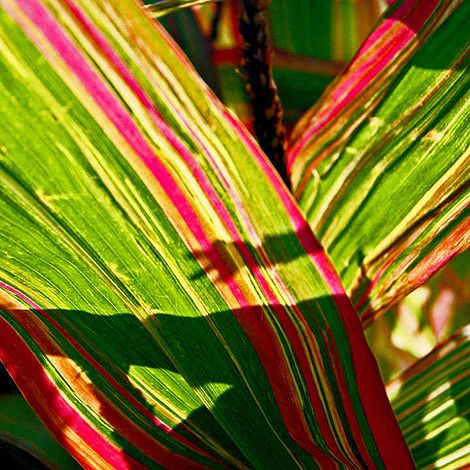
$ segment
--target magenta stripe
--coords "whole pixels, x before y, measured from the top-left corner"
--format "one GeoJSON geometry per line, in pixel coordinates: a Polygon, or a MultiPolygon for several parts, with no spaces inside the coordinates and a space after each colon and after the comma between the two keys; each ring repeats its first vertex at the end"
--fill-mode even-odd
{"type": "Polygon", "coordinates": [[[331,123],[341,110],[351,102],[380,75],[381,71],[386,70],[396,56],[403,52],[406,46],[416,37],[417,33],[428,20],[440,0],[413,0],[404,3],[395,11],[391,17],[384,20],[365,42],[357,54],[345,75],[329,93],[325,108],[316,114],[313,123],[297,142],[291,148],[288,153],[288,170],[291,171],[294,162],[315,135],[322,129],[331,123]],[[397,29],[391,38],[387,36],[393,29],[397,29]],[[378,45],[382,45],[381,49],[376,51],[378,45]],[[384,45],[384,37],[387,37],[387,41],[384,45]]]}
{"type": "MultiPolygon", "coordinates": [[[[21,292],[10,286],[0,281],[0,287],[15,295],[44,317],[74,348],[83,358],[107,380],[121,395],[124,398],[149,421],[184,445],[196,452],[212,460],[217,461],[214,457],[202,450],[193,443],[175,432],[174,430],[161,421],[139,402],[106,371],[59,323],[37,304],[21,292]]],[[[155,440],[155,445],[153,449],[147,449],[148,455],[159,461],[169,452],[155,440]]],[[[172,460],[184,462],[194,464],[192,460],[169,454],[172,460]]],[[[189,428],[188,432],[193,432],[189,428]]],[[[120,375],[126,376],[120,372],[120,375]]],[[[164,460],[168,463],[171,461],[164,460]]]]}
{"type": "Polygon", "coordinates": [[[70,429],[80,437],[86,444],[99,453],[100,457],[119,470],[127,470],[131,468],[141,469],[145,468],[120,449],[116,448],[86,422],[82,416],[69,404],[46,373],[37,359],[24,342],[22,338],[5,319],[0,318],[0,336],[3,340],[0,344],[0,359],[20,389],[22,393],[35,410],[49,425],[53,425],[51,430],[57,438],[86,468],[90,468],[89,461],[80,457],[75,446],[63,438],[64,432],[64,427],[70,429]],[[47,397],[48,410],[45,412],[44,403],[38,398],[38,390],[42,396],[47,397]],[[28,375],[26,379],[23,369],[28,369],[28,375]],[[54,425],[56,421],[61,421],[61,426],[54,425]],[[53,416],[53,421],[49,420],[48,416],[53,416]]]}
{"type": "MultiPolygon", "coordinates": [[[[125,139],[151,171],[197,240],[211,263],[224,278],[228,279],[227,285],[241,307],[251,307],[250,303],[241,291],[224,262],[212,249],[211,243],[207,237],[194,211],[172,177],[155,155],[122,105],[91,68],[76,48],[68,39],[60,26],[36,0],[17,0],[23,11],[43,34],[73,72],[81,81],[96,102],[125,139]]],[[[272,381],[274,374],[270,364],[286,361],[278,345],[276,353],[273,331],[267,331],[265,322],[260,320],[257,327],[272,337],[269,348],[260,349],[261,345],[257,337],[253,337],[254,319],[238,318],[257,349],[268,376],[272,381]]],[[[279,395],[278,402],[291,431],[295,430],[296,424],[303,422],[302,411],[297,408],[291,391],[292,387],[286,383],[287,377],[279,377],[272,383],[274,392],[279,395]],[[290,418],[293,410],[296,410],[297,417],[293,422],[290,418]],[[289,402],[291,406],[285,407],[289,402]]],[[[310,443],[310,449],[321,462],[327,456],[317,449],[311,436],[308,432],[300,441],[310,443]]],[[[242,253],[252,259],[247,247],[243,244],[242,253]]],[[[23,29],[28,30],[27,24],[23,24],[23,29]]],[[[18,23],[22,23],[21,18],[17,18],[18,23]]],[[[43,48],[39,41],[38,47],[43,48]]],[[[48,50],[43,51],[48,56],[48,50]]],[[[299,436],[299,431],[293,433],[299,436]]],[[[232,226],[233,221],[228,220],[232,226]]]]}

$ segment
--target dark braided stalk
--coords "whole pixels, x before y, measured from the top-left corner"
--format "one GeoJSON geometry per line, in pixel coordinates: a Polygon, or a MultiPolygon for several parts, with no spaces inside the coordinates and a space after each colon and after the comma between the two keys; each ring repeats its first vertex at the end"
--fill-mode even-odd
{"type": "Polygon", "coordinates": [[[211,42],[215,42],[217,38],[221,19],[223,5],[220,1],[216,5],[216,9],[214,15],[212,19],[211,29],[210,40],[211,42]]]}
{"type": "Polygon", "coordinates": [[[282,121],[283,115],[282,107],[272,75],[271,58],[265,13],[269,0],[241,0],[240,32],[243,39],[242,56],[242,64],[247,82],[247,89],[253,110],[255,132],[258,142],[281,176],[288,185],[285,161],[285,129],[282,121]]]}

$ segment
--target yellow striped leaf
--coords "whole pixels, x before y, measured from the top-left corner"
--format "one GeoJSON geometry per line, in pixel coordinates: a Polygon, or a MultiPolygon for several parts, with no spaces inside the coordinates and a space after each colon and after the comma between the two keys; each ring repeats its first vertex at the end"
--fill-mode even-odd
{"type": "Polygon", "coordinates": [[[295,130],[288,156],[288,165],[295,194],[311,226],[330,255],[365,324],[425,281],[451,258],[469,245],[469,184],[470,178],[469,135],[466,131],[469,117],[468,94],[468,29],[466,23],[470,10],[468,2],[455,1],[401,0],[393,5],[376,29],[366,41],[354,60],[314,108],[306,114],[295,130]]]}
{"type": "Polygon", "coordinates": [[[146,18],[137,4],[127,0],[0,0],[0,251],[0,358],[23,394],[56,438],[87,468],[317,468],[412,468],[411,458],[388,401],[375,362],[367,346],[360,322],[333,268],[293,200],[249,134],[213,96],[163,29],[146,18]]]}
{"type": "Polygon", "coordinates": [[[438,468],[447,469],[468,468],[470,460],[470,331],[468,326],[461,330],[395,379],[386,387],[392,399],[392,404],[399,420],[400,426],[411,449],[417,468],[438,468]]]}

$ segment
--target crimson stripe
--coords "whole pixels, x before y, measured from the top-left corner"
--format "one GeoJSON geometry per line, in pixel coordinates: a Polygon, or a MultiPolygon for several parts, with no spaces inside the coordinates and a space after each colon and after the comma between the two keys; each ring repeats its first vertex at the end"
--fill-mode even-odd
{"type": "MultiPolygon", "coordinates": [[[[244,316],[237,316],[238,321],[247,333],[258,352],[273,387],[287,426],[295,439],[306,448],[325,466],[332,464],[319,449],[310,436],[304,419],[292,395],[292,384],[286,384],[286,377],[279,368],[273,371],[269,364],[286,362],[283,352],[278,343],[276,337],[261,318],[251,317],[248,322],[244,316]],[[270,338],[266,343],[260,344],[259,337],[270,338]],[[296,415],[292,415],[291,410],[296,410],[296,415]],[[285,402],[291,406],[282,406],[285,402]]],[[[67,40],[57,26],[53,27],[51,17],[37,24],[52,44],[59,42],[56,48],[77,76],[79,76],[99,105],[103,106],[97,91],[107,95],[108,93],[103,84],[98,84],[98,79],[91,70],[86,70],[79,53],[72,50],[71,45],[64,44],[67,40]],[[88,86],[86,81],[92,78],[93,88],[88,86]],[[72,62],[78,62],[78,67],[72,62]],[[67,54],[62,53],[66,50],[67,54]]],[[[185,221],[190,220],[193,233],[200,242],[201,246],[206,248],[207,256],[223,277],[230,278],[230,273],[222,259],[214,254],[199,222],[195,223],[197,217],[175,184],[169,187],[166,182],[171,177],[156,159],[151,163],[159,166],[158,170],[153,169],[147,157],[144,161],[150,168],[167,193],[177,193],[173,201],[185,221]]],[[[240,252],[253,270],[265,293],[273,304],[277,301],[261,274],[254,258],[240,238],[232,219],[201,171],[197,176],[209,194],[210,198],[233,238],[240,243],[240,252]]],[[[295,331],[286,316],[284,308],[279,305],[274,305],[274,310],[283,321],[283,325],[287,330],[300,358],[305,372],[309,374],[308,363],[295,331]]],[[[113,52],[108,56],[120,73],[124,71],[124,78],[146,107],[152,109],[151,102],[113,52]]],[[[167,127],[159,126],[162,132],[192,168],[197,168],[197,163],[192,156],[167,127]]],[[[123,126],[124,113],[119,104],[108,94],[106,102],[106,112],[118,129],[123,126]],[[116,106],[117,110],[113,114],[110,110],[110,106],[116,106]],[[120,116],[121,122],[115,123],[115,115],[120,116]]],[[[230,280],[227,283],[241,306],[251,308],[250,304],[242,294],[234,281],[230,280]]],[[[323,417],[324,413],[316,388],[311,385],[310,390],[317,414],[323,417]]],[[[324,425],[322,430],[326,436],[331,435],[330,445],[335,451],[336,445],[325,420],[321,419],[324,425]]],[[[97,33],[93,37],[103,48],[103,52],[108,53],[112,50],[97,33]]],[[[91,33],[91,25],[85,22],[85,17],[74,8],[74,14],[78,13],[84,25],[91,33]]],[[[143,138],[138,143],[148,147],[143,138]]],[[[137,140],[137,127],[133,136],[137,140]]],[[[155,111],[154,116],[159,121],[159,117],[155,111]]],[[[129,127],[134,127],[133,123],[129,123],[129,127]]]]}
{"type": "MultiPolygon", "coordinates": [[[[212,460],[217,461],[214,457],[199,448],[190,441],[181,436],[161,421],[139,402],[118,382],[105,369],[58,323],[44,310],[25,295],[8,285],[0,281],[0,287],[10,292],[24,301],[50,323],[91,366],[128,402],[142,415],[152,423],[175,439],[194,451],[199,453],[212,460]]],[[[192,460],[174,454],[154,440],[149,441],[146,435],[143,432],[140,438],[151,444],[146,446],[150,456],[161,462],[168,465],[189,465],[193,463],[192,460]]],[[[35,336],[34,330],[28,334],[35,336]]],[[[126,376],[120,372],[124,379],[126,376]]],[[[192,433],[191,429],[185,429],[192,433]]],[[[121,427],[125,430],[125,425],[121,427]]]]}
{"type": "Polygon", "coordinates": [[[82,438],[85,443],[98,452],[100,456],[118,470],[127,470],[131,468],[146,469],[123,451],[115,447],[90,426],[58,391],[54,384],[45,372],[42,366],[33,353],[26,345],[23,339],[4,318],[0,318],[0,359],[3,363],[23,395],[39,416],[46,423],[49,430],[85,468],[92,468],[88,460],[81,458],[76,446],[62,439],[63,429],[67,428],[71,429],[82,438]],[[9,359],[14,357],[14,361],[9,359]]]}

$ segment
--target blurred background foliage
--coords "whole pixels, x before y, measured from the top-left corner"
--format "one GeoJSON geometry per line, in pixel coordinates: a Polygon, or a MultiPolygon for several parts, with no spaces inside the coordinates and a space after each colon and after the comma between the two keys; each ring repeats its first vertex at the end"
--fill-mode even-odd
{"type": "Polygon", "coordinates": [[[468,323],[468,313],[470,309],[470,254],[466,251],[452,260],[425,284],[421,286],[372,324],[366,331],[366,337],[378,361],[385,384],[448,338],[456,331],[468,323]]]}
{"type": "MultiPolygon", "coordinates": [[[[273,52],[272,61],[274,76],[284,108],[284,116],[288,129],[316,101],[327,86],[354,55],[362,41],[372,29],[384,6],[382,0],[272,0],[267,11],[273,52]]],[[[162,23],[183,48],[205,80],[226,104],[231,109],[250,127],[250,109],[240,65],[240,52],[241,40],[238,31],[238,20],[240,4],[237,0],[210,3],[188,9],[180,10],[160,19],[162,23]]],[[[145,0],[147,4],[153,0],[145,0]]]]}

